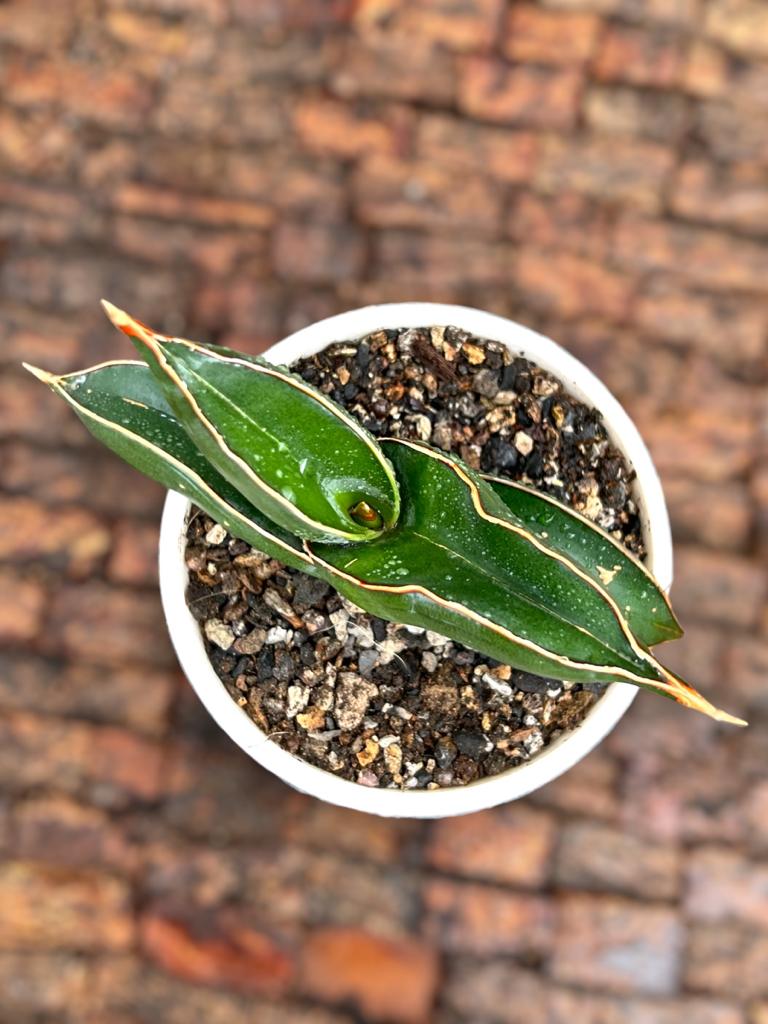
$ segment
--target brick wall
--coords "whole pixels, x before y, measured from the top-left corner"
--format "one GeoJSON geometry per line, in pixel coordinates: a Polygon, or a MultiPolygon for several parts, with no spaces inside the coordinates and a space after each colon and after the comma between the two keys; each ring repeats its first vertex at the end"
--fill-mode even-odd
{"type": "Polygon", "coordinates": [[[768,1019],[768,144],[768,7],[763,0],[168,0],[8,0],[0,3],[0,752],[0,1017],[16,1024],[189,1024],[395,1022],[402,1024],[764,1024],[768,1019]],[[126,352],[97,309],[103,295],[159,327],[255,350],[313,319],[368,302],[414,298],[465,302],[513,316],[558,338],[603,376],[639,422],[663,475],[678,544],[675,598],[688,632],[676,665],[753,726],[738,733],[644,696],[606,744],[567,776],[526,801],[475,817],[427,826],[382,822],[325,807],[287,791],[219,737],[180,680],[161,624],[153,560],[161,493],[91,444],[75,420],[17,368],[21,358],[63,371],[126,352]]]}

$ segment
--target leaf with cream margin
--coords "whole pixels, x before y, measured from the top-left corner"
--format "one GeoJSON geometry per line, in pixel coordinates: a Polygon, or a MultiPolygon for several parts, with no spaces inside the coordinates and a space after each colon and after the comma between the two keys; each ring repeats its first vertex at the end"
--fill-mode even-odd
{"type": "Polygon", "coordinates": [[[534,674],[566,680],[589,682],[625,681],[651,689],[714,718],[738,724],[745,724],[713,706],[698,692],[665,668],[634,638],[617,605],[600,584],[558,552],[546,548],[530,531],[515,523],[492,488],[459,461],[419,443],[392,439],[381,444],[394,466],[401,489],[402,510],[398,526],[370,543],[339,546],[307,541],[305,550],[326,569],[335,587],[367,611],[384,618],[434,630],[488,656],[534,674]]]}
{"type": "Polygon", "coordinates": [[[29,366],[29,370],[69,403],[91,433],[132,466],[163,485],[188,497],[228,530],[266,554],[296,569],[312,570],[312,564],[297,539],[271,522],[256,509],[225,479],[203,457],[172,414],[149,370],[142,362],[115,361],[63,376],[56,376],[29,366]]]}
{"type": "Polygon", "coordinates": [[[372,539],[398,521],[399,495],[393,472],[378,443],[353,416],[290,371],[255,357],[158,334],[110,304],[103,304],[114,324],[130,337],[149,366],[175,416],[203,455],[253,504],[269,518],[297,536],[337,542],[372,539]]]}
{"type": "Polygon", "coordinates": [[[683,632],[669,604],[667,596],[647,568],[624,548],[622,544],[588,519],[551,497],[512,481],[485,475],[485,479],[504,503],[511,519],[530,532],[545,546],[562,554],[604,588],[621,610],[635,637],[647,648],[680,637],[683,632]]]}

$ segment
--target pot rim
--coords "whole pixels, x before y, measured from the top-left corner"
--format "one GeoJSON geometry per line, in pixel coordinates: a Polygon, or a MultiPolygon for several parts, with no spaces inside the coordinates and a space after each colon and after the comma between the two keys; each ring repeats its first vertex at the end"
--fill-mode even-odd
{"type": "MultiPolygon", "coordinates": [[[[337,777],[294,756],[272,741],[233,700],[210,664],[198,625],[186,605],[187,570],[184,559],[186,517],[191,503],[183,495],[168,491],[162,516],[159,549],[160,593],[170,636],[182,669],[208,712],[229,737],[255,760],[296,789],[339,806],[389,817],[434,818],[470,813],[523,797],[558,777],[582,759],[611,731],[635,698],[638,688],[628,683],[613,683],[576,728],[564,734],[526,763],[464,786],[433,790],[400,790],[371,788],[337,777]]],[[[665,590],[671,586],[673,565],[671,531],[661,484],[650,455],[634,423],[604,384],[583,364],[554,341],[504,317],[470,307],[437,303],[406,302],[367,306],[324,319],[295,332],[266,351],[264,357],[284,365],[322,350],[334,342],[356,339],[383,328],[450,325],[505,344],[511,352],[525,356],[558,377],[572,394],[600,411],[612,442],[620,449],[637,475],[632,489],[640,511],[644,539],[648,551],[647,564],[665,590]]]]}

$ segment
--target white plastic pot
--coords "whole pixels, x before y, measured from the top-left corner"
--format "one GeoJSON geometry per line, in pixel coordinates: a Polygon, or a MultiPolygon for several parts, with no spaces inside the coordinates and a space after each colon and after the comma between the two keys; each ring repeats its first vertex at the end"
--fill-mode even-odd
{"type": "MultiPolygon", "coordinates": [[[[609,733],[630,706],[638,690],[627,683],[613,683],[577,728],[557,739],[530,762],[463,787],[406,791],[369,788],[337,777],[285,751],[265,735],[231,697],[209,663],[198,625],[185,604],[187,571],[183,557],[189,500],[169,491],[162,516],[159,559],[161,595],[170,635],[182,668],[203,704],[221,728],[252,758],[296,789],[336,805],[385,816],[432,818],[469,813],[517,799],[550,782],[581,760],[609,733]]],[[[646,446],[624,409],[589,369],[553,341],[503,317],[467,307],[427,303],[404,303],[365,307],[326,319],[299,331],[269,349],[266,358],[287,365],[337,342],[359,338],[381,328],[452,325],[505,344],[513,354],[524,356],[556,376],[575,397],[600,410],[612,443],[621,450],[637,474],[633,493],[640,509],[649,567],[665,590],[672,583],[672,548],[669,522],[661,485],[646,446]]]]}

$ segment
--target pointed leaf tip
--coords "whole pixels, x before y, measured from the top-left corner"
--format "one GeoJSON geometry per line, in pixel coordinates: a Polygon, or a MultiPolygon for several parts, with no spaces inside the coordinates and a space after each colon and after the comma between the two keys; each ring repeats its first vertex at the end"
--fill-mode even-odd
{"type": "Polygon", "coordinates": [[[147,326],[107,300],[102,299],[101,304],[107,316],[115,327],[130,338],[145,342],[153,340],[153,332],[147,326]]]}
{"type": "Polygon", "coordinates": [[[23,362],[22,367],[42,382],[49,386],[50,386],[58,379],[56,375],[25,362],[23,362]]]}

